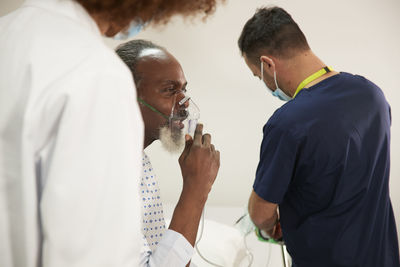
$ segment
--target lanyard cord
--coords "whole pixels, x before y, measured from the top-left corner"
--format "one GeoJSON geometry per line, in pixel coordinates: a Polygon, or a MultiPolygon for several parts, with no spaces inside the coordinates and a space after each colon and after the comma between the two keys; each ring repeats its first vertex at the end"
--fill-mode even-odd
{"type": "Polygon", "coordinates": [[[312,74],[302,81],[297,88],[293,98],[295,98],[298,93],[308,84],[313,81],[327,73],[328,73],[334,70],[330,67],[324,66],[326,67],[324,67],[318,71],[312,74]]]}

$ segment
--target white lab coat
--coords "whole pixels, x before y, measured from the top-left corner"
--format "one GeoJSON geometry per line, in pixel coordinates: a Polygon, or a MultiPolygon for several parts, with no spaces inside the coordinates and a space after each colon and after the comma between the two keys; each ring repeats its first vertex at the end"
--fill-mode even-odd
{"type": "Polygon", "coordinates": [[[103,44],[97,25],[80,5],[70,0],[28,0],[20,9],[0,19],[0,267],[35,267],[42,266],[61,267],[138,266],[142,239],[140,231],[140,210],[138,193],[143,139],[143,124],[137,104],[133,80],[128,69],[111,50],[103,44]]]}

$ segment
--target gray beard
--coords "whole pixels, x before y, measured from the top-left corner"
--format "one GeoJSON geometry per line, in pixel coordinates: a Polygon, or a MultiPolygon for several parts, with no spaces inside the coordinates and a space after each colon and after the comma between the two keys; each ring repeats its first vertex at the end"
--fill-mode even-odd
{"type": "Polygon", "coordinates": [[[181,152],[182,151],[185,144],[185,138],[182,130],[178,130],[174,131],[168,126],[164,126],[160,128],[159,133],[159,138],[162,145],[167,151],[173,154],[176,154],[181,152]]]}

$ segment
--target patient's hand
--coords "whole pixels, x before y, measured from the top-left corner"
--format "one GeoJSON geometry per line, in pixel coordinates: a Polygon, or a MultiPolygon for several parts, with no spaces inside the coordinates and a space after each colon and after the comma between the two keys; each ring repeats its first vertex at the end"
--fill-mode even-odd
{"type": "Polygon", "coordinates": [[[192,246],[194,246],[196,238],[199,223],[203,209],[209,193],[218,173],[220,162],[220,154],[211,143],[211,136],[208,134],[202,135],[203,125],[198,123],[193,140],[187,135],[185,148],[179,159],[183,178],[183,189],[179,200],[175,208],[169,228],[170,229],[180,233],[185,237],[192,246]]]}
{"type": "Polygon", "coordinates": [[[185,148],[180,157],[179,161],[183,178],[183,191],[189,191],[191,196],[205,202],[218,173],[220,162],[220,154],[211,143],[211,135],[207,134],[202,135],[203,125],[198,123],[194,136],[193,141],[190,136],[186,135],[186,143],[185,148]]]}

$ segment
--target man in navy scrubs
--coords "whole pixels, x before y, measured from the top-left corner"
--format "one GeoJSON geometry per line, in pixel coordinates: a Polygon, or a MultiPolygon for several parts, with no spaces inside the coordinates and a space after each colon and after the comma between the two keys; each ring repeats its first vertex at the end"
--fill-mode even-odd
{"type": "Polygon", "coordinates": [[[400,266],[398,241],[395,220],[389,195],[390,137],[391,116],[390,109],[381,89],[364,77],[334,70],[321,61],[311,50],[303,33],[287,12],[277,7],[259,9],[244,27],[238,42],[243,57],[250,70],[265,83],[273,95],[287,102],[274,113],[263,128],[264,137],[261,145],[260,158],[252,193],[249,202],[249,213],[256,226],[274,238],[283,237],[295,267],[355,267],[400,266]]]}

